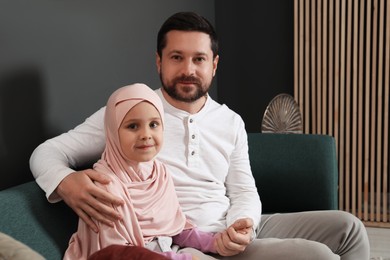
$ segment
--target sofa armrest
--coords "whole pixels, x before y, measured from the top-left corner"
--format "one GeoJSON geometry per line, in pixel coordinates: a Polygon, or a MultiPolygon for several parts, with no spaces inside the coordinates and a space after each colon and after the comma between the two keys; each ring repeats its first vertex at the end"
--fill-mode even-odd
{"type": "Polygon", "coordinates": [[[66,204],[62,202],[54,204],[49,203],[44,194],[34,180],[23,184],[0,191],[0,206],[1,210],[0,219],[0,231],[23,243],[43,256],[47,259],[62,259],[70,238],[77,228],[78,217],[66,204]]]}

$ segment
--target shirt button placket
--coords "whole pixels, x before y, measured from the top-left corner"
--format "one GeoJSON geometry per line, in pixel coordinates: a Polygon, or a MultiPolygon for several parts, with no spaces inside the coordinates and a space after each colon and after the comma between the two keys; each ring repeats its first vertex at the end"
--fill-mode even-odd
{"type": "Polygon", "coordinates": [[[188,129],[189,133],[188,138],[189,138],[188,142],[189,144],[188,155],[188,159],[189,165],[193,165],[194,166],[198,164],[199,146],[199,138],[197,138],[198,134],[198,129],[197,127],[194,119],[190,117],[188,120],[188,129]]]}

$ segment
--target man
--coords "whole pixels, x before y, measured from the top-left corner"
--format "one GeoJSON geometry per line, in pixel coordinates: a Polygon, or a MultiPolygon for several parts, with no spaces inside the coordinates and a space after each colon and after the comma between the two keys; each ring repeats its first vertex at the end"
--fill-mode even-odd
{"type": "MultiPolygon", "coordinates": [[[[156,63],[162,86],[157,92],[162,99],[165,111],[165,144],[158,158],[167,164],[172,175],[179,200],[185,214],[202,230],[217,233],[216,246],[218,253],[231,259],[328,259],[368,259],[369,253],[368,239],[364,227],[360,221],[349,213],[336,211],[326,212],[311,212],[263,216],[260,223],[261,205],[249,164],[247,137],[243,121],[240,116],[224,105],[218,104],[207,94],[217,68],[219,58],[217,37],[213,27],[206,19],[194,13],[184,12],[172,15],[162,26],[158,34],[156,63]]],[[[91,228],[98,232],[90,217],[109,224],[125,216],[119,216],[108,207],[104,203],[121,204],[121,199],[106,193],[95,186],[93,182],[108,183],[104,176],[91,170],[75,171],[78,166],[97,159],[104,147],[103,119],[104,107],[75,129],[49,140],[37,147],[30,160],[30,165],[37,182],[46,192],[48,199],[53,202],[63,199],[91,228]]],[[[198,252],[200,259],[209,257],[198,252]]],[[[180,249],[184,251],[193,249],[180,249]]]]}

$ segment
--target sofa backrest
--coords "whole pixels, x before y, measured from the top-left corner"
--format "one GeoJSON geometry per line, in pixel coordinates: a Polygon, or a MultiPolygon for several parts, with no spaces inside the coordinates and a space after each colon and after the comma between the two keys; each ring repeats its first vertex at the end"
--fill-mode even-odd
{"type": "Polygon", "coordinates": [[[64,253],[67,247],[71,235],[76,231],[78,218],[69,207],[62,202],[54,204],[52,204],[47,201],[43,191],[38,186],[34,180],[5,190],[0,191],[0,203],[1,207],[0,222],[0,231],[27,245],[39,253],[47,259],[62,259],[64,253]]]}
{"type": "MultiPolygon", "coordinates": [[[[292,212],[308,210],[337,209],[337,190],[338,176],[335,143],[333,137],[322,135],[248,133],[250,163],[263,206],[263,213],[292,212]]],[[[78,216],[63,202],[52,204],[48,202],[43,192],[34,180],[5,190],[0,191],[0,231],[27,245],[48,259],[62,259],[70,238],[77,228],[78,216]]]]}
{"type": "Polygon", "coordinates": [[[290,212],[294,212],[312,210],[333,210],[338,208],[338,172],[336,151],[334,138],[327,135],[293,134],[253,133],[248,133],[248,137],[249,153],[251,166],[263,207],[263,213],[290,212]]]}

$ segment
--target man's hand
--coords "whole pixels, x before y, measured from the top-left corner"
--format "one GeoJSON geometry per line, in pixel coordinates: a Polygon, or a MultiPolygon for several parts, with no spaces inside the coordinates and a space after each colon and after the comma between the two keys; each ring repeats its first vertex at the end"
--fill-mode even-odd
{"type": "Polygon", "coordinates": [[[93,181],[103,184],[107,184],[111,181],[106,176],[91,169],[82,171],[74,172],[63,179],[56,189],[57,192],[69,207],[71,207],[75,212],[90,228],[96,232],[98,232],[98,228],[91,218],[111,226],[113,221],[123,218],[109,205],[122,205],[124,202],[119,198],[96,186],[93,181]]]}
{"type": "Polygon", "coordinates": [[[216,235],[215,244],[216,251],[223,256],[232,256],[244,251],[249,244],[250,244],[253,231],[252,229],[253,225],[252,219],[248,218],[243,218],[245,219],[240,219],[233,223],[232,225],[222,232],[216,235]]]}

